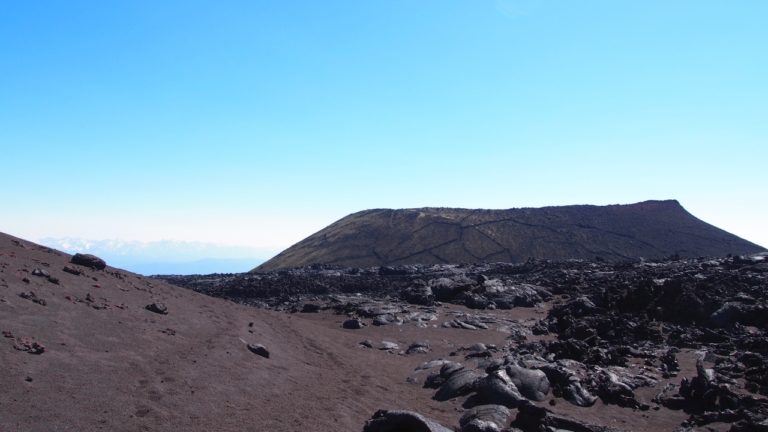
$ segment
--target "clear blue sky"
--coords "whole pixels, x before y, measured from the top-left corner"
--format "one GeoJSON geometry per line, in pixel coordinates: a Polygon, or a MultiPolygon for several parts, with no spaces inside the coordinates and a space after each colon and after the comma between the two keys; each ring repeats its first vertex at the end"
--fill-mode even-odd
{"type": "Polygon", "coordinates": [[[519,1],[515,0],[305,1],[69,1],[5,1],[0,14],[0,147],[2,151],[0,231],[29,238],[64,237],[202,241],[281,249],[346,214],[366,208],[438,206],[498,208],[585,203],[604,204],[675,198],[698,217],[763,245],[768,245],[765,216],[768,212],[768,1],[519,1]]]}

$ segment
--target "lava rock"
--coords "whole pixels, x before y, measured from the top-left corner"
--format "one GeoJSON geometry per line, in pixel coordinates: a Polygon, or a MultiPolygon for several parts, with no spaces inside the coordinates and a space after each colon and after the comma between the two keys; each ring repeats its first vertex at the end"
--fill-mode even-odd
{"type": "MultiPolygon", "coordinates": [[[[450,373],[433,397],[434,400],[441,401],[446,401],[459,396],[464,396],[474,391],[478,381],[484,377],[484,373],[464,368],[450,373]]],[[[446,377],[442,370],[447,370],[446,365],[441,370],[441,376],[446,377]]]]}
{"type": "Polygon", "coordinates": [[[269,358],[270,357],[270,353],[269,352],[263,345],[259,344],[248,344],[247,346],[248,350],[252,352],[253,353],[265,358],[269,358]]]}
{"type": "Polygon", "coordinates": [[[106,266],[106,262],[102,259],[94,255],[88,254],[83,254],[77,253],[71,258],[70,263],[80,265],[91,268],[95,270],[103,270],[106,266]]]}
{"type": "Polygon", "coordinates": [[[396,343],[388,341],[382,341],[379,349],[382,350],[391,351],[398,350],[400,346],[396,343]]]}
{"type": "Polygon", "coordinates": [[[381,326],[393,324],[402,324],[403,321],[394,315],[392,314],[382,314],[384,315],[379,315],[374,318],[372,323],[376,326],[381,326]]]}
{"type": "Polygon", "coordinates": [[[479,405],[465,411],[459,422],[461,428],[460,432],[484,432],[497,431],[509,425],[512,415],[510,410],[506,407],[502,405],[479,405]]]}
{"type": "Polygon", "coordinates": [[[592,425],[575,420],[556,415],[547,409],[530,404],[526,404],[519,407],[518,413],[513,425],[525,431],[539,431],[562,430],[578,432],[610,432],[616,430],[606,427],[592,425]]]}
{"type": "Polygon", "coordinates": [[[45,347],[38,342],[30,338],[25,337],[21,337],[16,339],[14,346],[15,349],[21,351],[31,354],[35,355],[39,355],[45,352],[45,347]]]}
{"type": "Polygon", "coordinates": [[[19,294],[19,297],[32,301],[34,303],[38,304],[42,306],[46,306],[47,302],[43,299],[38,297],[34,292],[30,291],[28,292],[23,292],[19,294]]]}
{"type": "Polygon", "coordinates": [[[320,305],[319,305],[312,303],[307,303],[302,306],[301,312],[304,313],[318,313],[320,310],[320,305]]]}
{"type": "Polygon", "coordinates": [[[350,329],[354,330],[361,329],[366,326],[365,325],[363,321],[357,318],[353,318],[355,319],[349,319],[344,321],[342,325],[343,329],[350,329]]]}
{"type": "Polygon", "coordinates": [[[477,382],[476,386],[477,396],[478,400],[491,404],[501,405],[511,408],[515,408],[527,402],[526,398],[522,395],[518,389],[504,370],[496,370],[491,372],[485,377],[477,382]]]}
{"type": "Polygon", "coordinates": [[[410,345],[406,350],[406,354],[424,354],[430,352],[430,346],[428,342],[422,342],[415,342],[410,345]]]}
{"type": "Polygon", "coordinates": [[[363,432],[452,432],[452,431],[433,420],[411,411],[391,410],[379,410],[364,425],[363,432]]]}
{"type": "Polygon", "coordinates": [[[82,271],[74,267],[67,265],[65,266],[64,266],[62,270],[67,273],[77,276],[78,276],[82,275],[82,271]]]}
{"type": "Polygon", "coordinates": [[[433,306],[435,302],[435,296],[433,293],[432,289],[421,281],[421,284],[415,285],[403,291],[401,296],[406,302],[417,305],[433,306]]]}
{"type": "Polygon", "coordinates": [[[581,380],[575,372],[568,368],[560,364],[549,364],[543,365],[538,368],[545,373],[553,389],[556,390],[555,395],[563,397],[570,402],[575,405],[583,407],[589,407],[595,404],[598,398],[589,392],[582,384],[581,380]]]}
{"type": "Polygon", "coordinates": [[[477,419],[473,419],[465,424],[460,428],[460,432],[501,432],[501,428],[497,424],[490,421],[483,420],[477,419]]]}
{"type": "Polygon", "coordinates": [[[31,273],[33,276],[44,277],[49,277],[50,275],[48,271],[39,268],[35,268],[31,273]]]}
{"type": "Polygon", "coordinates": [[[505,370],[514,385],[519,389],[520,393],[528,399],[536,401],[541,401],[545,399],[550,390],[550,383],[545,373],[540,370],[529,369],[512,365],[508,365],[505,370]]]}
{"type": "Polygon", "coordinates": [[[163,303],[160,303],[156,302],[145,306],[145,309],[151,312],[164,315],[168,314],[167,306],[163,303]]]}

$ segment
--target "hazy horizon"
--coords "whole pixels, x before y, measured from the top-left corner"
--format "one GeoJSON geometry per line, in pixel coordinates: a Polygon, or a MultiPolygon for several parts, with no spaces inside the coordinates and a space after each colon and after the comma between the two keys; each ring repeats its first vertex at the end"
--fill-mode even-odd
{"type": "Polygon", "coordinates": [[[51,4],[17,2],[6,4],[0,22],[1,70],[0,143],[7,164],[0,173],[0,197],[6,210],[0,213],[0,231],[32,240],[71,238],[133,242],[183,241],[278,252],[350,213],[371,208],[449,207],[478,208],[534,207],[579,204],[625,204],[652,199],[676,199],[696,217],[754,243],[768,247],[768,202],[763,174],[768,156],[768,57],[761,55],[768,40],[768,2],[652,1],[638,3],[511,0],[390,2],[308,1],[210,4],[194,2],[99,2],[78,0],[51,4]]]}

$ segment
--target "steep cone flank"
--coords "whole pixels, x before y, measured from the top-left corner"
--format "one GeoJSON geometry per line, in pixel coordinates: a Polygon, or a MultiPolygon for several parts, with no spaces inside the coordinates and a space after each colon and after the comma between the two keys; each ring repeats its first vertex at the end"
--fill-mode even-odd
{"type": "Polygon", "coordinates": [[[721,256],[730,253],[739,254],[760,252],[763,248],[695,218],[675,200],[649,201],[627,205],[592,206],[587,205],[499,210],[436,208],[404,209],[374,209],[351,214],[285,250],[256,269],[262,271],[316,264],[332,264],[346,266],[370,266],[420,263],[425,264],[474,262],[522,261],[530,257],[544,259],[593,259],[618,260],[643,258],[659,258],[677,254],[684,257],[697,256],[721,256]]]}

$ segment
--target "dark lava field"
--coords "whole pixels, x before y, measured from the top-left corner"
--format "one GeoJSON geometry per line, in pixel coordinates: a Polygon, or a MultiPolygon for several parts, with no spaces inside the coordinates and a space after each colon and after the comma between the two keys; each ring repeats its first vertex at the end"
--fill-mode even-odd
{"type": "Polygon", "coordinates": [[[248,306],[304,316],[335,316],[342,331],[361,333],[359,350],[380,350],[395,356],[419,355],[423,359],[410,375],[397,378],[430,392],[433,402],[451,404],[453,415],[441,415],[441,422],[405,406],[377,411],[362,427],[366,431],[540,431],[679,430],[768,431],[768,254],[737,257],[653,260],[622,263],[530,260],[522,264],[418,265],[360,268],[347,268],[319,265],[271,272],[196,276],[156,276],[165,282],[248,306]],[[439,357],[428,341],[416,341],[420,331],[446,329],[465,341],[439,357]],[[395,328],[414,336],[407,346],[364,339],[367,328],[395,328]],[[483,343],[472,336],[490,330],[502,335],[498,343],[483,343]]]}

